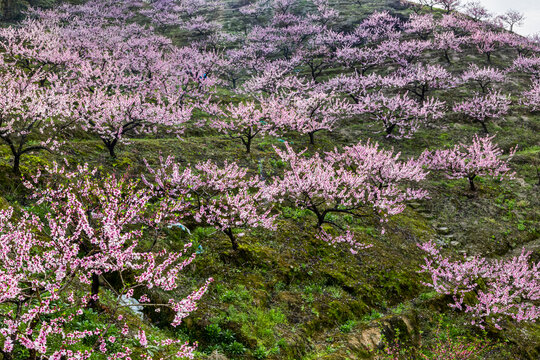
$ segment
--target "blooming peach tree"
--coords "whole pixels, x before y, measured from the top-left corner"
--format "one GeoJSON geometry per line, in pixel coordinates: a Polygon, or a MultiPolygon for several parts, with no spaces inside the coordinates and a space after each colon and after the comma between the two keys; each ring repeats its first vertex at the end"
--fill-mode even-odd
{"type": "Polygon", "coordinates": [[[463,101],[454,105],[453,110],[454,112],[464,114],[474,122],[479,123],[486,134],[488,133],[487,124],[489,120],[499,119],[508,113],[510,104],[511,102],[508,96],[506,96],[496,91],[491,91],[486,94],[478,94],[469,99],[463,101]]]}
{"type": "Polygon", "coordinates": [[[169,309],[175,314],[170,325],[177,326],[191,312],[197,308],[197,302],[206,291],[211,280],[181,301],[172,297],[167,301],[152,301],[148,295],[154,288],[167,292],[178,288],[178,274],[193,261],[195,255],[187,255],[191,243],[185,244],[181,251],[169,251],[156,241],[169,222],[176,220],[162,204],[154,198],[151,192],[134,181],[112,176],[98,176],[97,171],[81,165],[74,173],[55,166],[44,176],[38,176],[25,182],[37,201],[34,207],[38,211],[10,208],[0,211],[0,260],[1,316],[0,337],[3,341],[2,352],[5,357],[12,358],[16,352],[27,351],[31,358],[68,359],[87,359],[99,355],[117,359],[129,357],[148,358],[155,348],[180,358],[192,358],[195,346],[178,339],[149,339],[141,325],[134,326],[128,319],[133,302],[127,299],[135,297],[139,306],[154,310],[169,309]],[[92,326],[80,326],[90,315],[96,320],[92,326]],[[43,183],[45,187],[41,191],[38,185],[43,183]]]}
{"type": "Polygon", "coordinates": [[[185,217],[193,220],[198,223],[215,227],[229,237],[233,250],[238,249],[238,237],[244,233],[235,234],[235,229],[245,229],[256,228],[275,229],[275,215],[271,214],[272,206],[268,203],[263,183],[256,177],[250,175],[246,169],[239,166],[235,163],[226,163],[220,166],[210,160],[206,162],[182,169],[172,156],[166,159],[161,159],[160,166],[155,169],[148,167],[151,177],[143,180],[152,187],[154,192],[160,196],[164,196],[178,206],[171,206],[185,217]]]}
{"type": "Polygon", "coordinates": [[[471,144],[465,144],[455,145],[452,149],[447,149],[431,151],[426,150],[422,155],[421,160],[429,169],[433,170],[442,171],[448,178],[453,179],[466,178],[469,182],[471,191],[475,191],[476,187],[474,183],[474,179],[479,176],[503,177],[512,178],[514,174],[508,165],[517,148],[513,148],[506,159],[501,157],[502,152],[498,146],[492,142],[494,136],[479,137],[475,135],[471,144]]]}
{"type": "MultiPolygon", "coordinates": [[[[267,190],[271,197],[280,203],[287,203],[311,211],[316,217],[319,230],[325,223],[340,229],[340,225],[329,219],[330,214],[347,214],[357,217],[366,216],[371,212],[379,216],[383,223],[388,216],[398,214],[404,210],[406,200],[427,198],[427,192],[413,187],[402,188],[399,184],[409,181],[417,182],[425,178],[426,174],[419,163],[413,160],[403,161],[399,159],[399,155],[379,148],[377,144],[364,144],[359,144],[344,148],[342,152],[337,150],[324,156],[317,154],[311,157],[302,156],[305,151],[297,153],[287,144],[285,150],[275,148],[276,152],[287,165],[285,173],[274,180],[267,190]]],[[[351,243],[350,233],[338,241],[351,243]]],[[[322,238],[329,238],[324,233],[322,238]]]]}
{"type": "Polygon", "coordinates": [[[487,322],[491,322],[497,329],[502,329],[500,324],[503,319],[510,318],[518,322],[526,321],[535,322],[540,316],[540,309],[537,304],[540,299],[540,263],[530,263],[530,252],[522,251],[521,255],[506,259],[491,259],[478,256],[455,260],[445,257],[431,241],[418,246],[428,254],[422,267],[421,272],[427,273],[432,280],[425,284],[439,293],[452,296],[453,302],[449,306],[457,310],[463,311],[470,316],[472,324],[484,328],[487,322]]]}

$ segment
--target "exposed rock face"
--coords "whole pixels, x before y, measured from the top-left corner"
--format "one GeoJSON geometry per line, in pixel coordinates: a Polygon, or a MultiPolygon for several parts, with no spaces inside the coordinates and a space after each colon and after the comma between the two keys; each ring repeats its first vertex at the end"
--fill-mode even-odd
{"type": "Polygon", "coordinates": [[[390,342],[394,342],[399,334],[400,343],[404,344],[416,345],[420,344],[420,334],[417,325],[416,313],[404,315],[393,315],[382,318],[373,322],[358,334],[352,335],[348,342],[349,346],[353,349],[371,351],[384,346],[384,341],[390,342]]]}
{"type": "Polygon", "coordinates": [[[373,327],[365,330],[360,334],[359,340],[361,345],[365,348],[369,350],[373,350],[380,347],[382,344],[382,330],[378,327],[373,327]]]}
{"type": "Polygon", "coordinates": [[[208,358],[210,360],[228,360],[228,359],[225,355],[221,354],[216,350],[210,354],[208,358]]]}

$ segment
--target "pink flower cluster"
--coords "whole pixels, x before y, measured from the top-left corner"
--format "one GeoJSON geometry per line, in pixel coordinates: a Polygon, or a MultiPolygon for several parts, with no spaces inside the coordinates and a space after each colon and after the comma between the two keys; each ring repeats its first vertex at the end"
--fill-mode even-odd
{"type": "Polygon", "coordinates": [[[512,149],[506,159],[502,157],[502,152],[496,144],[492,142],[494,136],[488,136],[480,137],[475,134],[471,144],[464,144],[456,145],[452,148],[432,151],[427,150],[421,155],[420,159],[429,169],[433,170],[442,171],[448,178],[453,179],[465,178],[469,180],[471,191],[476,190],[474,179],[478,176],[505,177],[512,178],[514,174],[509,167],[508,163],[512,158],[517,148],[512,149]]]}
{"type": "Polygon", "coordinates": [[[534,321],[540,317],[540,309],[537,304],[540,299],[540,263],[530,264],[529,259],[530,253],[523,251],[521,255],[508,259],[488,259],[477,256],[454,261],[443,256],[440,251],[432,242],[420,244],[420,248],[428,253],[425,263],[422,267],[422,272],[428,273],[431,278],[431,282],[425,284],[441,294],[452,295],[454,303],[449,305],[458,310],[466,311],[472,318],[471,324],[483,327],[489,319],[497,328],[501,329],[500,323],[506,317],[510,317],[517,321],[534,321]],[[468,300],[471,293],[474,300],[468,300]]]}
{"type": "MultiPolygon", "coordinates": [[[[75,172],[68,172],[56,165],[43,175],[25,182],[44,213],[39,217],[25,210],[6,209],[0,211],[0,288],[1,318],[0,334],[4,340],[4,351],[10,353],[16,344],[36,353],[53,359],[68,358],[89,358],[97,347],[102,352],[107,351],[105,339],[109,327],[113,325],[123,327],[122,336],[112,341],[121,344],[122,351],[109,356],[123,358],[131,353],[130,337],[133,332],[120,315],[124,308],[133,306],[122,298],[131,297],[134,291],[157,288],[167,291],[178,289],[178,273],[193,261],[195,255],[185,256],[191,244],[187,243],[183,251],[172,252],[149,245],[145,238],[151,229],[153,236],[176,218],[169,208],[156,203],[153,194],[135,181],[106,176],[96,181],[97,172],[81,165],[75,172]],[[86,309],[97,308],[105,305],[108,310],[101,315],[102,324],[91,330],[79,332],[69,325],[83,317],[86,309]],[[112,273],[119,275],[120,283],[113,286],[104,280],[104,276],[112,273]],[[97,336],[96,344],[81,351],[80,345],[97,336]],[[100,301],[104,291],[115,300],[100,301]],[[51,349],[48,344],[54,339],[62,344],[51,349]],[[44,181],[46,186],[42,189],[37,185],[44,181]],[[127,273],[135,278],[127,281],[127,273]]],[[[205,293],[212,278],[207,283],[182,301],[172,300],[168,303],[155,303],[143,294],[140,307],[170,307],[176,314],[173,325],[179,324],[182,319],[197,308],[197,302],[205,293]]],[[[184,344],[179,351],[180,357],[192,357],[195,347],[184,344]]],[[[151,342],[139,335],[142,347],[151,342]]],[[[178,342],[172,339],[172,352],[178,342]]]]}

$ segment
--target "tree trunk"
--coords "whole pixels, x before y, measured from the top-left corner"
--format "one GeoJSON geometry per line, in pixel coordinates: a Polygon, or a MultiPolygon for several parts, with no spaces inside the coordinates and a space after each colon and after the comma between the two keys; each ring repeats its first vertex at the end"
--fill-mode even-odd
{"type": "Polygon", "coordinates": [[[449,63],[447,64],[452,64],[452,63],[447,50],[444,51],[444,56],[446,60],[449,63]]]}
{"type": "Polygon", "coordinates": [[[488,134],[489,133],[488,130],[486,123],[483,121],[479,121],[482,127],[485,134],[488,134]]]}
{"type": "Polygon", "coordinates": [[[474,180],[475,176],[471,176],[469,177],[468,178],[471,192],[472,191],[476,191],[476,186],[475,188],[474,180]]]}
{"type": "Polygon", "coordinates": [[[115,139],[111,141],[104,139],[102,139],[109,152],[110,156],[112,159],[116,159],[115,147],[117,143],[117,141],[119,140],[115,139]]]}
{"type": "Polygon", "coordinates": [[[29,353],[28,359],[31,360],[36,360],[37,358],[37,351],[35,349],[31,349],[30,348],[29,353]]]}
{"type": "Polygon", "coordinates": [[[309,136],[311,146],[312,145],[316,144],[314,142],[314,132],[309,132],[308,134],[309,136]]]}
{"type": "Polygon", "coordinates": [[[12,167],[13,172],[16,176],[20,176],[21,175],[20,170],[20,160],[21,154],[14,154],[13,165],[13,169],[12,167]]]}
{"type": "Polygon", "coordinates": [[[251,152],[251,146],[252,140],[254,136],[252,136],[252,131],[250,127],[248,131],[246,134],[246,139],[244,140],[245,139],[241,137],[241,139],[246,148],[246,153],[250,154],[249,153],[251,152]]]}
{"type": "Polygon", "coordinates": [[[239,246],[237,241],[233,234],[232,229],[231,230],[230,228],[223,231],[229,238],[231,240],[232,248],[235,252],[238,248],[238,246],[239,246]]]}
{"type": "Polygon", "coordinates": [[[483,93],[485,94],[487,89],[487,85],[479,83],[480,87],[481,87],[482,93],[483,93]]]}
{"type": "Polygon", "coordinates": [[[424,104],[426,96],[427,91],[426,87],[423,86],[422,89],[420,97],[420,103],[423,104],[424,104]]]}
{"type": "Polygon", "coordinates": [[[322,225],[324,224],[325,219],[325,215],[321,214],[317,214],[317,228],[322,229],[322,225]]]}
{"type": "Polygon", "coordinates": [[[100,286],[99,281],[99,275],[95,274],[92,274],[91,293],[92,298],[90,300],[88,304],[88,307],[97,311],[97,307],[99,300],[95,300],[94,297],[95,296],[99,295],[99,290],[100,286]]]}
{"type": "MultiPolygon", "coordinates": [[[[393,132],[393,131],[396,125],[397,124],[392,124],[390,125],[386,127],[385,126],[385,130],[388,136],[389,135],[393,132]]],[[[386,135],[385,138],[387,137],[386,135]]]]}

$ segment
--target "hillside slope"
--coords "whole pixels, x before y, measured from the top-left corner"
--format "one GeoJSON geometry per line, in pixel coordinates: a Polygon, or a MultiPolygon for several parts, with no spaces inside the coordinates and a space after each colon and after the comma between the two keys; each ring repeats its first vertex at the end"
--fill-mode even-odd
{"type": "MultiPolygon", "coordinates": [[[[522,103],[523,93],[532,86],[531,76],[521,71],[508,70],[504,81],[489,85],[510,96],[510,111],[486,125],[505,155],[518,146],[510,165],[514,179],[476,178],[476,192],[469,189],[468,179],[450,179],[433,169],[420,186],[429,192],[429,198],[407,202],[403,211],[383,222],[374,210],[365,216],[331,215],[330,219],[353,230],[357,241],[373,246],[354,255],[346,244],[329,245],[318,237],[317,219],[312,212],[285,201],[276,204],[272,213],[276,215],[276,231],[257,228],[238,231],[239,248],[233,251],[229,237],[211,225],[185,220],[190,233],[171,231],[166,245],[175,250],[190,240],[198,256],[181,274],[182,294],[211,277],[215,279],[196,311],[177,328],[167,326],[170,314],[146,311],[143,321],[151,337],[167,334],[199,343],[197,356],[202,359],[418,359],[420,349],[430,354],[439,342],[452,351],[469,346],[483,359],[538,359],[540,355],[540,325],[503,319],[500,330],[488,321],[484,330],[471,324],[468,314],[448,307],[453,297],[439,294],[427,286],[429,275],[419,272],[426,255],[417,245],[433,240],[448,257],[457,258],[464,254],[504,260],[520,254],[523,248],[531,252],[531,263],[540,261],[540,200],[539,193],[540,113],[522,103]],[[386,355],[396,342],[403,349],[412,348],[407,355],[386,355]]],[[[476,134],[483,134],[481,125],[452,110],[452,105],[481,92],[472,82],[430,90],[429,95],[447,103],[443,116],[422,123],[410,137],[391,138],[367,112],[341,117],[330,130],[317,131],[312,145],[306,132],[286,130],[254,138],[249,154],[240,140],[231,138],[210,124],[215,116],[209,111],[195,111],[179,137],[166,131],[167,124],[157,123],[157,131],[127,134],[127,142],[116,145],[116,158],[111,158],[101,134],[76,127],[61,135],[62,151],[29,153],[21,157],[21,172],[25,177],[57,161],[90,165],[106,172],[137,179],[159,165],[159,157],[172,155],[181,166],[212,160],[217,163],[236,162],[264,181],[282,174],[288,167],[273,148],[284,149],[287,142],[297,151],[306,149],[305,158],[371,140],[405,158],[418,158],[426,150],[442,149],[470,142],[476,134]]],[[[237,9],[248,3],[231,1],[215,11],[203,14],[223,26],[223,33],[235,35],[242,40],[227,41],[217,35],[182,29],[175,25],[154,23],[156,33],[171,39],[174,46],[197,44],[205,62],[213,54],[233,59],[220,69],[202,75],[220,79],[210,102],[222,106],[263,98],[242,87],[251,79],[264,75],[264,68],[245,70],[227,50],[251,46],[259,50],[264,47],[265,37],[254,45],[244,38],[244,27],[270,26],[272,11],[260,17],[242,15],[237,9]],[[228,75],[237,68],[242,70],[234,87],[228,75]]],[[[488,60],[472,42],[462,46],[460,52],[452,51],[448,60],[438,49],[426,48],[410,57],[410,64],[440,65],[457,79],[473,64],[507,71],[518,56],[517,47],[499,41],[488,60]]],[[[351,33],[374,11],[386,11],[404,24],[414,10],[400,1],[330,1],[340,15],[329,22],[333,33],[351,33]]],[[[3,143],[0,147],[0,206],[32,207],[27,191],[12,171],[12,149],[3,143]]],[[[337,48],[314,56],[312,60],[325,63],[313,86],[327,85],[340,75],[351,75],[366,63],[354,64],[337,60],[337,48]]],[[[399,62],[385,60],[368,69],[365,73],[391,77],[402,67],[399,62]]],[[[308,61],[293,63],[284,76],[312,80],[308,61]]],[[[317,7],[298,0],[287,11],[303,18],[317,7]]],[[[151,21],[142,10],[150,6],[145,3],[133,5],[138,12],[129,22],[149,25],[151,21]]],[[[290,62],[295,58],[276,51],[266,55],[272,61],[290,62]]],[[[393,86],[383,90],[416,99],[405,87],[393,86]]],[[[431,14],[440,22],[445,11],[414,8],[421,14],[431,14]]],[[[401,33],[400,41],[419,40],[422,32],[401,33]]],[[[335,88],[327,91],[352,104],[346,91],[335,88]]],[[[307,51],[307,40],[291,51],[307,51]]],[[[148,292],[156,299],[166,299],[163,292],[148,292]]],[[[479,25],[483,31],[493,31],[486,25],[479,25]]],[[[370,43],[351,47],[376,47],[370,43]]],[[[430,32],[425,41],[435,41],[430,32]]],[[[533,58],[538,49],[527,52],[533,58]]]]}

